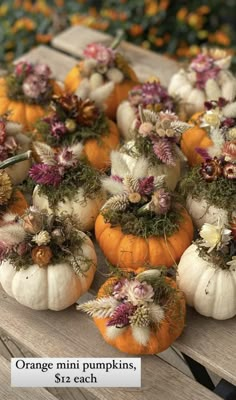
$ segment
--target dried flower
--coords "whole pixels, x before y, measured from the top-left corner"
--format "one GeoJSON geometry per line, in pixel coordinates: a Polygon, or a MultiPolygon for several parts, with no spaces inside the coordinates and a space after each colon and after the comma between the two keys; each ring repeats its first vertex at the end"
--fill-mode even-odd
{"type": "Polygon", "coordinates": [[[94,102],[89,99],[83,100],[79,99],[78,106],[76,115],[76,119],[77,123],[78,123],[85,126],[91,126],[94,122],[98,116],[99,111],[94,102]]]}
{"type": "Polygon", "coordinates": [[[130,317],[134,312],[136,308],[133,304],[126,302],[127,303],[122,303],[117,306],[111,317],[107,323],[107,326],[112,326],[123,327],[129,325],[129,319],[130,317]]]}
{"type": "Polygon", "coordinates": [[[57,139],[59,139],[64,136],[67,132],[67,128],[64,122],[60,121],[56,119],[53,119],[51,122],[50,128],[52,136],[53,136],[57,139]]]}
{"type": "Polygon", "coordinates": [[[147,122],[143,122],[139,127],[138,131],[141,136],[145,137],[150,135],[154,128],[152,124],[153,123],[147,122]]]}
{"type": "Polygon", "coordinates": [[[139,280],[135,279],[130,281],[126,280],[122,291],[125,292],[127,300],[128,301],[130,302],[135,306],[141,303],[145,302],[149,302],[153,301],[154,292],[152,286],[148,284],[145,282],[140,282],[139,280]]]}
{"type": "Polygon", "coordinates": [[[46,79],[50,79],[49,78],[52,72],[51,71],[51,70],[47,64],[35,64],[33,70],[34,68],[34,73],[37,75],[42,76],[46,79]]]}
{"type": "Polygon", "coordinates": [[[175,158],[173,152],[172,143],[169,142],[168,139],[164,138],[166,139],[155,140],[153,144],[153,150],[156,155],[163,163],[168,165],[175,166],[176,163],[175,158]]]}
{"type": "Polygon", "coordinates": [[[224,157],[225,161],[234,162],[232,163],[236,162],[236,140],[234,141],[226,142],[223,147],[222,150],[222,154],[224,157]]]}
{"type": "Polygon", "coordinates": [[[3,205],[7,203],[11,197],[13,188],[12,185],[11,180],[9,176],[5,170],[0,170],[0,205],[3,205]]]}
{"type": "Polygon", "coordinates": [[[25,79],[22,85],[22,89],[24,94],[28,97],[34,99],[36,99],[46,92],[48,83],[47,81],[39,77],[38,75],[34,74],[29,74],[25,79]]]}
{"type": "Polygon", "coordinates": [[[33,262],[39,266],[40,267],[46,267],[48,266],[53,255],[51,250],[50,247],[41,245],[43,246],[38,246],[33,248],[31,254],[33,262]]]}
{"type": "Polygon", "coordinates": [[[222,223],[218,219],[218,224],[216,225],[205,223],[202,227],[199,234],[203,240],[204,241],[200,243],[201,246],[209,248],[208,253],[209,253],[214,249],[216,248],[218,250],[224,247],[228,244],[232,237],[231,236],[231,231],[230,229],[226,229],[222,223]]]}
{"type": "Polygon", "coordinates": [[[81,310],[88,313],[90,316],[98,318],[106,318],[112,316],[112,315],[116,309],[119,304],[117,300],[114,297],[110,296],[108,297],[100,298],[98,299],[89,301],[76,307],[77,310],[81,310]]]}
{"type": "Polygon", "coordinates": [[[20,61],[15,65],[14,72],[17,76],[26,75],[30,74],[33,70],[33,65],[26,61],[20,61]]]}
{"type": "Polygon", "coordinates": [[[202,166],[200,170],[200,172],[203,177],[207,182],[211,182],[217,179],[222,173],[222,165],[221,161],[214,157],[214,159],[207,160],[206,162],[202,164],[202,166]]]}
{"type": "Polygon", "coordinates": [[[6,125],[5,121],[1,120],[0,121],[0,145],[1,145],[5,142],[6,136],[6,125]]]}
{"type": "Polygon", "coordinates": [[[78,163],[79,161],[77,157],[72,151],[67,148],[63,148],[57,155],[57,158],[56,156],[59,165],[66,168],[71,168],[75,167],[78,163]]]}
{"type": "Polygon", "coordinates": [[[40,213],[29,210],[29,212],[25,215],[22,218],[22,226],[25,231],[26,232],[32,234],[37,234],[42,228],[42,217],[40,214],[40,213]]]}
{"type": "Polygon", "coordinates": [[[51,238],[49,232],[45,230],[41,231],[37,234],[33,236],[32,241],[36,243],[39,246],[48,244],[51,240],[51,238]]]}
{"type": "Polygon", "coordinates": [[[98,43],[92,43],[88,45],[87,45],[84,51],[84,56],[88,58],[92,58],[97,60],[100,63],[106,65],[110,65],[114,62],[115,56],[115,51],[114,51],[110,48],[108,48],[98,43]]]}
{"type": "Polygon", "coordinates": [[[51,237],[58,245],[62,245],[60,244],[64,243],[65,239],[65,235],[63,231],[61,230],[63,229],[58,228],[54,229],[51,233],[51,237]]]}
{"type": "Polygon", "coordinates": [[[37,164],[33,165],[29,172],[29,175],[36,183],[46,185],[58,186],[62,180],[63,176],[62,171],[59,171],[58,166],[53,165],[41,164],[37,164]]]}
{"type": "Polygon", "coordinates": [[[146,327],[150,325],[150,307],[145,304],[140,304],[142,305],[138,306],[134,313],[129,318],[130,324],[131,326],[146,327]]]}
{"type": "Polygon", "coordinates": [[[139,203],[141,200],[142,199],[140,193],[136,192],[132,192],[134,193],[130,193],[128,196],[129,201],[134,204],[139,203]]]}
{"type": "Polygon", "coordinates": [[[209,111],[203,115],[203,125],[201,123],[201,126],[209,126],[209,125],[215,127],[219,127],[221,122],[220,113],[219,115],[219,110],[211,110],[209,111]]]}
{"type": "Polygon", "coordinates": [[[75,132],[77,125],[75,120],[73,119],[68,119],[70,118],[66,119],[65,124],[66,129],[71,133],[75,132]]]}
{"type": "Polygon", "coordinates": [[[165,189],[160,189],[156,191],[155,191],[152,197],[150,204],[150,211],[154,212],[158,214],[164,214],[169,211],[171,204],[171,196],[169,192],[165,191],[165,189]]]}
{"type": "Polygon", "coordinates": [[[22,256],[26,254],[29,250],[29,246],[27,242],[23,242],[21,243],[17,246],[16,251],[19,256],[22,256]]]}
{"type": "Polygon", "coordinates": [[[149,195],[153,192],[154,188],[154,176],[149,176],[151,177],[143,178],[139,179],[139,190],[138,190],[140,194],[144,196],[145,195],[149,195]]]}
{"type": "Polygon", "coordinates": [[[223,170],[223,174],[226,179],[230,179],[231,180],[236,179],[236,164],[234,163],[226,163],[228,164],[224,165],[223,170]]]}
{"type": "MultiPolygon", "coordinates": [[[[231,129],[227,132],[228,139],[231,140],[236,140],[236,127],[235,127],[231,129]]],[[[236,123],[233,124],[236,125],[236,123]]]]}

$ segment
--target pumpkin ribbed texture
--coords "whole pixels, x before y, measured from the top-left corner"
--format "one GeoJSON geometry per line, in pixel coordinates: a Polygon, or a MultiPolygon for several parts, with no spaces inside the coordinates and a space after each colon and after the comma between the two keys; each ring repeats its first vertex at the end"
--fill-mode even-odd
{"type": "Polygon", "coordinates": [[[11,203],[7,209],[7,212],[9,212],[20,215],[20,216],[23,215],[23,214],[28,207],[28,204],[25,198],[22,193],[18,190],[16,190],[14,196],[14,201],[11,203]]]}
{"type": "MultiPolygon", "coordinates": [[[[94,322],[101,333],[105,341],[111,345],[119,349],[120,351],[131,354],[153,354],[161,352],[165,350],[179,337],[183,330],[185,321],[186,308],[184,294],[178,290],[176,292],[176,301],[175,301],[168,305],[168,310],[166,311],[164,320],[152,330],[148,344],[145,346],[138,343],[133,336],[131,327],[129,327],[120,335],[114,339],[108,338],[106,334],[106,325],[109,319],[110,318],[94,318],[94,322]]],[[[107,280],[98,291],[97,297],[99,298],[107,296],[107,288],[116,282],[118,280],[114,277],[107,280]]],[[[176,283],[168,278],[168,282],[172,287],[176,288],[176,283]]]]}
{"type": "Polygon", "coordinates": [[[98,243],[109,262],[125,270],[136,270],[146,264],[154,267],[164,265],[167,267],[171,267],[176,261],[178,261],[185,250],[191,243],[193,238],[193,226],[192,221],[188,213],[185,210],[181,212],[183,218],[179,225],[179,229],[172,235],[166,238],[162,237],[151,236],[147,238],[140,237],[129,234],[127,235],[123,233],[120,226],[113,227],[108,223],[105,222],[104,218],[100,213],[95,223],[95,233],[98,243]]]}

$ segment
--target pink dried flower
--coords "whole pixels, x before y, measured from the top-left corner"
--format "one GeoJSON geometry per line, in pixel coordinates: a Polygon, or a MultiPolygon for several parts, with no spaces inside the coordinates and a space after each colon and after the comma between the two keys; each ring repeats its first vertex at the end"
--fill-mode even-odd
{"type": "Polygon", "coordinates": [[[149,176],[151,177],[143,178],[139,179],[139,188],[138,192],[142,195],[149,195],[153,192],[154,186],[154,176],[149,176]]]}
{"type": "Polygon", "coordinates": [[[129,318],[134,312],[136,308],[132,304],[128,303],[121,303],[115,310],[113,314],[107,323],[107,326],[111,326],[122,327],[129,325],[129,318]]]}
{"type": "Polygon", "coordinates": [[[225,118],[221,123],[220,127],[232,128],[233,127],[236,125],[236,119],[234,118],[225,118]]]}
{"type": "Polygon", "coordinates": [[[225,178],[232,180],[236,179],[236,164],[231,163],[227,163],[223,168],[223,174],[225,178]]]}
{"type": "Polygon", "coordinates": [[[33,165],[29,172],[29,175],[36,183],[46,185],[58,186],[62,180],[63,178],[63,170],[59,170],[58,166],[53,165],[41,164],[37,164],[33,165]]]}
{"type": "Polygon", "coordinates": [[[75,154],[67,148],[63,148],[57,156],[57,158],[56,156],[59,165],[63,167],[68,168],[75,167],[78,163],[79,161],[75,154]]]}
{"type": "Polygon", "coordinates": [[[25,242],[20,243],[17,247],[16,250],[16,251],[19,256],[22,256],[28,252],[29,248],[29,244],[25,242]]]}
{"type": "Polygon", "coordinates": [[[155,154],[162,162],[163,163],[171,166],[175,166],[176,164],[175,158],[173,154],[173,149],[172,144],[169,140],[164,138],[165,139],[161,139],[154,142],[153,146],[153,150],[155,154]]]}
{"type": "Polygon", "coordinates": [[[33,72],[34,70],[34,74],[41,76],[42,76],[46,79],[50,79],[49,78],[51,74],[51,70],[47,64],[36,64],[34,67],[33,72]]]}
{"type": "Polygon", "coordinates": [[[139,127],[138,131],[141,136],[145,137],[149,135],[150,135],[154,128],[152,124],[153,123],[147,122],[143,122],[139,127]]]}
{"type": "Polygon", "coordinates": [[[142,87],[140,84],[139,86],[135,86],[131,91],[129,91],[128,99],[131,105],[135,107],[138,107],[138,105],[142,104],[142,87]]]}
{"type": "Polygon", "coordinates": [[[106,65],[110,65],[113,63],[115,56],[115,51],[100,44],[96,43],[92,43],[87,46],[84,51],[84,56],[88,58],[92,58],[96,60],[100,63],[106,65]]]}
{"type": "Polygon", "coordinates": [[[11,245],[10,248],[4,241],[0,241],[0,262],[4,260],[4,259],[11,249],[11,245]]]}
{"type": "Polygon", "coordinates": [[[123,280],[120,280],[114,285],[112,294],[116,300],[124,300],[126,295],[126,293],[122,291],[123,288],[126,281],[126,279],[121,279],[123,280]]]}
{"type": "Polygon", "coordinates": [[[159,114],[160,121],[169,120],[167,121],[173,122],[178,121],[178,116],[173,112],[166,110],[168,111],[161,111],[159,114]]]}
{"type": "Polygon", "coordinates": [[[57,139],[59,139],[67,133],[67,130],[65,125],[64,122],[54,119],[52,119],[50,123],[51,125],[51,135],[53,136],[57,139]]]}
{"type": "Polygon", "coordinates": [[[152,204],[152,211],[156,212],[158,214],[165,214],[169,211],[171,204],[171,196],[169,192],[165,191],[165,189],[159,189],[153,194],[151,202],[152,204]]]}
{"type": "Polygon", "coordinates": [[[230,141],[225,143],[222,149],[222,154],[225,158],[225,161],[236,162],[236,141],[230,141]]]}
{"type": "Polygon", "coordinates": [[[30,74],[33,70],[33,65],[26,61],[19,61],[15,66],[14,73],[18,76],[24,75],[25,76],[30,74]]]}
{"type": "Polygon", "coordinates": [[[6,138],[6,125],[4,121],[2,120],[0,120],[0,145],[4,143],[6,138]]]}
{"type": "Polygon", "coordinates": [[[201,73],[210,70],[213,66],[214,60],[210,57],[205,54],[201,54],[203,53],[199,54],[194,58],[190,64],[190,68],[196,72],[201,73]]]}
{"type": "Polygon", "coordinates": [[[139,280],[135,279],[133,280],[125,282],[124,291],[126,291],[127,301],[131,303],[132,305],[136,306],[141,303],[153,301],[154,292],[153,287],[145,282],[140,282],[139,280]]]}
{"type": "Polygon", "coordinates": [[[117,175],[111,175],[111,177],[114,181],[119,182],[123,183],[121,182],[123,182],[123,178],[122,178],[117,175]]]}
{"type": "Polygon", "coordinates": [[[4,146],[0,145],[0,161],[3,161],[7,159],[8,158],[8,154],[7,150],[4,145],[2,145],[4,146]]]}
{"type": "Polygon", "coordinates": [[[38,76],[34,74],[29,74],[25,79],[22,86],[23,93],[26,94],[24,95],[33,99],[37,99],[43,92],[44,94],[47,89],[47,83],[43,80],[40,79],[39,76],[38,76]]]}
{"type": "Polygon", "coordinates": [[[15,152],[18,147],[18,146],[14,137],[12,136],[8,136],[5,141],[4,145],[7,151],[13,153],[15,152]]]}

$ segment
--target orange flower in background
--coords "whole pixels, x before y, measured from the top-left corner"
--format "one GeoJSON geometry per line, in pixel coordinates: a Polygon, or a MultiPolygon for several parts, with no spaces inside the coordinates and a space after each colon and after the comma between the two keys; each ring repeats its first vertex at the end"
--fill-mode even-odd
{"type": "Polygon", "coordinates": [[[133,36],[137,36],[142,34],[143,32],[143,28],[142,26],[138,24],[134,24],[134,26],[133,24],[129,30],[130,34],[133,36]]]}
{"type": "Polygon", "coordinates": [[[52,39],[52,35],[50,34],[42,34],[38,33],[37,35],[36,33],[36,41],[39,43],[49,43],[52,39]]]}
{"type": "Polygon", "coordinates": [[[182,8],[177,12],[176,17],[179,21],[185,21],[188,14],[188,9],[185,7],[182,8]]]}
{"type": "Polygon", "coordinates": [[[149,2],[148,2],[145,8],[145,15],[149,16],[153,16],[158,13],[159,9],[159,7],[157,3],[157,1],[151,1],[149,2]]]}
{"type": "Polygon", "coordinates": [[[230,38],[225,32],[221,31],[217,31],[216,33],[215,31],[214,37],[214,41],[218,44],[222,45],[223,46],[229,46],[231,42],[230,38]]]}
{"type": "Polygon", "coordinates": [[[32,31],[36,29],[36,24],[32,19],[25,17],[17,20],[14,24],[12,28],[12,32],[16,32],[22,29],[29,30],[27,31],[32,31]]]}
{"type": "Polygon", "coordinates": [[[190,26],[191,26],[196,29],[201,29],[203,25],[203,20],[202,16],[195,13],[191,13],[188,15],[187,22],[190,26]]]}
{"type": "Polygon", "coordinates": [[[0,16],[5,16],[9,9],[7,4],[2,4],[0,7],[0,16]]]}
{"type": "Polygon", "coordinates": [[[211,9],[208,7],[210,6],[204,5],[200,7],[196,10],[199,14],[205,15],[210,13],[211,9]]]}

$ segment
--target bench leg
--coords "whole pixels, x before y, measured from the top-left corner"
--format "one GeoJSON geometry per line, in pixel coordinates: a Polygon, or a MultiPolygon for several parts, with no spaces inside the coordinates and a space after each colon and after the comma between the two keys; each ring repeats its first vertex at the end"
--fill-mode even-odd
{"type": "Polygon", "coordinates": [[[215,387],[205,367],[204,367],[199,363],[194,360],[185,354],[183,352],[182,354],[189,368],[197,382],[198,382],[207,388],[212,391],[216,388],[215,387]]]}
{"type": "Polygon", "coordinates": [[[236,387],[232,384],[223,379],[218,383],[218,384],[215,389],[214,392],[225,400],[236,400],[236,387]]]}

